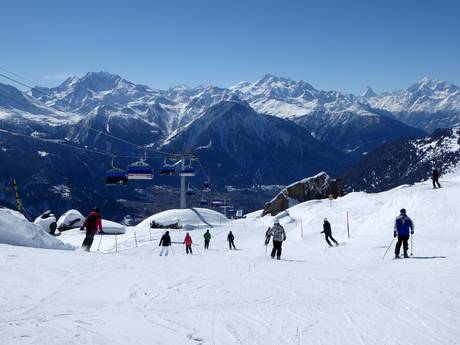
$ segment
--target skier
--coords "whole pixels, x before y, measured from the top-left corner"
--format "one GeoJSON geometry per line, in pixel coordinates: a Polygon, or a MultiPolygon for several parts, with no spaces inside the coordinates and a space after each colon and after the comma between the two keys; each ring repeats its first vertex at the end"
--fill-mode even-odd
{"type": "Polygon", "coordinates": [[[271,258],[274,259],[276,254],[277,260],[281,260],[282,246],[282,242],[286,240],[286,234],[284,228],[280,225],[279,220],[275,220],[274,224],[268,231],[268,241],[272,235],[273,239],[273,248],[271,254],[271,258]]]}
{"type": "Polygon", "coordinates": [[[160,247],[161,245],[161,250],[159,255],[162,256],[163,254],[166,256],[168,256],[169,248],[171,245],[171,239],[169,233],[169,231],[166,231],[161,238],[159,244],[160,247]]]}
{"type": "Polygon", "coordinates": [[[438,170],[437,169],[433,169],[432,173],[432,177],[433,187],[434,189],[438,188],[442,188],[441,187],[439,183],[439,177],[440,175],[438,170]]]}
{"type": "Polygon", "coordinates": [[[95,206],[87,217],[84,223],[79,230],[86,228],[86,235],[84,240],[82,244],[82,248],[86,251],[89,252],[94,239],[95,234],[100,231],[102,231],[102,224],[99,209],[95,206]]]}
{"type": "Polygon", "coordinates": [[[323,230],[324,231],[320,232],[325,234],[325,239],[327,243],[331,248],[333,246],[329,240],[329,239],[332,240],[338,247],[339,243],[332,237],[332,234],[331,225],[326,217],[325,219],[324,217],[323,230]]]}
{"type": "Polygon", "coordinates": [[[400,215],[396,218],[394,228],[394,238],[399,237],[395,247],[395,258],[399,258],[400,249],[402,243],[404,252],[404,258],[408,258],[407,252],[408,248],[408,241],[410,237],[410,234],[414,234],[414,225],[412,220],[408,217],[404,208],[400,210],[400,215]]]}
{"type": "Polygon", "coordinates": [[[229,231],[227,238],[227,240],[229,243],[229,249],[232,250],[232,246],[235,251],[236,249],[236,248],[234,244],[234,236],[232,232],[233,231],[229,231]]]}
{"type": "Polygon", "coordinates": [[[192,251],[192,239],[189,233],[187,232],[183,243],[185,244],[186,248],[186,254],[193,254],[192,251]]]}
{"type": "Polygon", "coordinates": [[[209,249],[209,245],[211,237],[211,233],[210,235],[209,229],[208,229],[203,236],[204,238],[204,249],[207,250],[209,249]]]}

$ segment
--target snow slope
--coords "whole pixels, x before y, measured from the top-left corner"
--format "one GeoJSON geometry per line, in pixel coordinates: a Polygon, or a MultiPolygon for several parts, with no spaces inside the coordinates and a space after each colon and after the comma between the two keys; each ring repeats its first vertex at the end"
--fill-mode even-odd
{"type": "Polygon", "coordinates": [[[41,226],[35,224],[30,222],[21,214],[15,211],[7,209],[0,209],[0,244],[7,244],[17,246],[35,247],[40,248],[70,250],[74,248],[71,245],[65,244],[57,238],[50,235],[43,230],[41,226]]]}
{"type": "MultiPolygon", "coordinates": [[[[460,279],[458,273],[460,265],[459,215],[460,172],[444,177],[442,189],[432,191],[429,181],[412,186],[404,186],[379,194],[353,193],[332,202],[328,200],[312,201],[296,205],[280,218],[287,231],[282,262],[264,258],[264,233],[272,218],[249,217],[212,228],[211,249],[205,253],[202,249],[202,230],[192,231],[194,256],[186,256],[181,245],[174,243],[170,257],[159,257],[157,241],[140,242],[136,249],[134,243],[116,252],[95,253],[51,251],[0,245],[0,274],[9,278],[2,281],[0,313],[0,332],[3,344],[193,344],[364,344],[368,345],[415,344],[459,344],[460,279]],[[393,220],[401,207],[406,207],[415,224],[414,257],[406,260],[391,260],[392,249],[383,261],[382,256],[392,239],[393,220]],[[322,219],[326,216],[330,219],[334,235],[342,244],[336,248],[327,248],[321,234],[322,219]],[[226,238],[229,229],[234,232],[238,251],[227,251],[226,238]],[[347,239],[345,212],[349,213],[351,239],[347,239]]],[[[173,240],[183,237],[184,233],[174,232],[173,240]]]]}

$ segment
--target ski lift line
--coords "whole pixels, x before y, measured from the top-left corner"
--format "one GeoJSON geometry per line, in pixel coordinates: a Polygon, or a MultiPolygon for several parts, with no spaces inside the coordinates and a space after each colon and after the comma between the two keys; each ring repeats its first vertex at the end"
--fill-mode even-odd
{"type": "Polygon", "coordinates": [[[83,125],[83,127],[98,133],[105,136],[112,138],[124,143],[145,151],[150,151],[158,153],[166,156],[170,156],[174,154],[170,152],[168,152],[156,150],[150,147],[146,146],[142,146],[131,142],[113,135],[91,127],[87,125],[83,125]]]}
{"type": "MultiPolygon", "coordinates": [[[[166,155],[170,155],[173,153],[167,152],[165,152],[146,147],[147,146],[141,146],[128,141],[107,133],[98,130],[88,126],[82,125],[85,127],[89,129],[112,138],[133,146],[138,148],[147,149],[151,150],[152,151],[166,155]]],[[[8,76],[0,72],[0,76],[13,82],[25,87],[29,89],[32,89],[36,87],[32,86],[31,86],[15,79],[8,76]]],[[[47,95],[46,93],[38,89],[35,90],[45,95],[47,95]]],[[[66,102],[68,105],[76,109],[78,108],[74,106],[67,102],[66,102]]],[[[7,73],[14,74],[13,72],[9,72],[7,73]]],[[[21,79],[26,79],[22,77],[21,77],[21,79]]],[[[12,99],[11,97],[8,98],[12,99]]]]}
{"type": "Polygon", "coordinates": [[[36,85],[40,85],[37,82],[26,78],[16,73],[10,71],[0,66],[0,70],[1,70],[9,74],[14,76],[27,82],[32,83],[36,85]]]}
{"type": "Polygon", "coordinates": [[[0,76],[13,82],[25,87],[29,89],[30,89],[34,88],[20,81],[18,81],[2,73],[0,73],[0,76]]]}
{"type": "MultiPolygon", "coordinates": [[[[85,127],[101,134],[112,138],[141,149],[147,150],[159,153],[164,155],[171,156],[176,154],[164,151],[156,150],[150,147],[145,146],[141,146],[128,141],[113,135],[93,128],[92,127],[83,125],[85,127]]],[[[41,90],[10,77],[0,72],[0,76],[1,76],[9,80],[25,87],[31,89],[35,88],[36,91],[44,95],[48,95],[41,90]]],[[[10,74],[18,76],[22,79],[27,79],[12,72],[8,71],[10,74]]],[[[75,109],[79,108],[73,105],[68,102],[66,102],[69,106],[75,109]]],[[[2,70],[7,71],[3,67],[2,70]]],[[[11,97],[5,96],[11,99],[11,97]]]]}
{"type": "MultiPolygon", "coordinates": [[[[115,158],[138,158],[138,156],[130,155],[119,155],[101,151],[73,145],[41,138],[35,137],[28,135],[20,133],[2,129],[0,129],[0,132],[8,133],[14,135],[36,140],[61,146],[94,153],[110,157],[115,156],[115,158]]],[[[162,156],[146,156],[146,158],[156,159],[157,158],[162,158],[162,156]]]]}

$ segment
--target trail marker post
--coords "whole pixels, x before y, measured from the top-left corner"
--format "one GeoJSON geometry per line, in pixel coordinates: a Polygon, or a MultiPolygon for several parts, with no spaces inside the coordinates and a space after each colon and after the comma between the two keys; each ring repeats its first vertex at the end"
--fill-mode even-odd
{"type": "Polygon", "coordinates": [[[350,235],[349,224],[349,217],[348,212],[347,210],[346,215],[347,231],[348,235],[348,239],[350,239],[350,235]]]}

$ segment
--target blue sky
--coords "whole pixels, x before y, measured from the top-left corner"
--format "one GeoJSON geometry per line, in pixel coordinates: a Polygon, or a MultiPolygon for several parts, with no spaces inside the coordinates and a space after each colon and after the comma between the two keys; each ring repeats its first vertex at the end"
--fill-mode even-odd
{"type": "Polygon", "coordinates": [[[118,74],[129,80],[156,88],[166,88],[177,84],[229,86],[243,80],[255,80],[267,73],[304,80],[321,89],[335,89],[360,94],[368,84],[379,92],[403,88],[425,76],[449,80],[460,86],[460,1],[414,1],[410,0],[360,1],[257,1],[203,1],[199,0],[179,1],[96,1],[54,1],[43,0],[39,1],[2,1],[0,12],[0,66],[44,85],[55,86],[67,75],[81,75],[88,71],[103,70],[118,74]]]}

